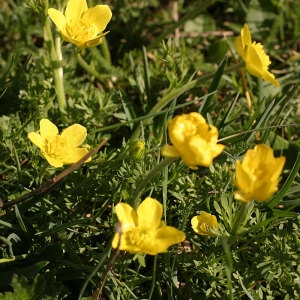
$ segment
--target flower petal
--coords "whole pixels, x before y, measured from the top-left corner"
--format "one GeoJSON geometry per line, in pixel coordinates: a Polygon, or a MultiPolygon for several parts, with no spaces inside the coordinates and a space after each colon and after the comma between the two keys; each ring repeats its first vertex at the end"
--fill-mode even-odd
{"type": "Polygon", "coordinates": [[[137,215],[134,209],[129,205],[125,203],[120,203],[116,205],[115,209],[118,219],[121,224],[123,234],[124,233],[125,233],[136,227],[137,223],[138,223],[137,216],[137,215]]]}
{"type": "Polygon", "coordinates": [[[30,132],[28,135],[28,137],[31,141],[33,143],[37,146],[42,150],[46,149],[45,148],[45,141],[41,136],[41,135],[35,132],[30,132]]]}
{"type": "Polygon", "coordinates": [[[169,247],[176,244],[183,242],[186,238],[184,232],[181,231],[174,227],[170,226],[164,226],[159,228],[156,232],[152,246],[148,245],[148,254],[155,255],[159,253],[161,253],[166,252],[169,247]]]}
{"type": "Polygon", "coordinates": [[[87,1],[85,0],[69,0],[69,1],[66,8],[65,13],[66,20],[68,24],[72,22],[73,21],[81,19],[85,11],[86,12],[88,10],[87,1]]]}
{"type": "Polygon", "coordinates": [[[48,13],[51,19],[58,28],[60,31],[64,30],[66,23],[66,19],[62,12],[57,10],[53,8],[49,8],[48,11],[48,13]]]}
{"type": "Polygon", "coordinates": [[[161,148],[161,155],[167,157],[173,157],[175,158],[180,156],[180,154],[178,150],[173,146],[167,144],[165,145],[161,148]]]}
{"type": "Polygon", "coordinates": [[[68,145],[69,149],[73,149],[76,148],[82,144],[85,139],[87,135],[87,131],[86,128],[81,125],[77,124],[73,124],[67,128],[61,133],[61,137],[65,138],[68,142],[68,145]]]}
{"type": "Polygon", "coordinates": [[[153,198],[148,197],[138,206],[137,210],[138,222],[138,226],[144,228],[150,228],[154,230],[155,229],[159,227],[161,223],[162,213],[163,213],[162,204],[153,198]]]}
{"type": "Polygon", "coordinates": [[[55,167],[61,167],[63,166],[63,162],[59,159],[48,155],[46,152],[42,152],[43,156],[45,157],[49,164],[55,167]]]}
{"type": "Polygon", "coordinates": [[[238,190],[235,192],[234,197],[238,200],[246,202],[252,201],[254,199],[261,202],[268,200],[278,189],[279,178],[285,163],[285,157],[275,158],[272,148],[265,144],[255,145],[254,149],[249,149],[246,153],[242,162],[236,160],[236,175],[235,184],[238,190]]]}
{"type": "Polygon", "coordinates": [[[58,133],[58,129],[55,124],[53,124],[50,120],[46,119],[42,119],[40,122],[40,134],[42,138],[46,140],[50,140],[54,138],[58,133]]]}
{"type": "Polygon", "coordinates": [[[242,47],[244,50],[245,46],[246,45],[248,45],[252,44],[252,39],[250,31],[248,26],[245,22],[243,29],[241,31],[241,35],[242,47]]]}
{"type": "Polygon", "coordinates": [[[97,27],[98,33],[103,32],[107,25],[110,21],[112,17],[112,13],[110,9],[107,5],[95,5],[97,6],[88,9],[84,14],[82,18],[88,21],[97,27]]]}
{"type": "MultiPolygon", "coordinates": [[[[73,164],[77,162],[84,156],[88,153],[88,150],[85,148],[77,148],[67,153],[66,154],[63,158],[63,163],[66,164],[73,164]]],[[[91,156],[89,159],[84,162],[92,161],[91,160],[91,156]]]]}

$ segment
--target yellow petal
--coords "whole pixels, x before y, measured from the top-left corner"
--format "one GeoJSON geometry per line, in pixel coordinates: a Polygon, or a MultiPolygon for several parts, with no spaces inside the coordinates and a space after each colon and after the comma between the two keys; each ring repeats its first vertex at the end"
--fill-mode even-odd
{"type": "Polygon", "coordinates": [[[119,243],[120,235],[119,233],[115,233],[114,237],[112,241],[112,248],[116,249],[117,248],[119,243]]]}
{"type": "Polygon", "coordinates": [[[242,28],[241,33],[242,47],[244,50],[245,46],[245,45],[249,45],[252,44],[252,39],[250,31],[248,26],[245,22],[243,29],[242,28]]]}
{"type": "MultiPolygon", "coordinates": [[[[84,148],[77,148],[67,153],[66,154],[63,158],[63,163],[66,164],[73,164],[79,161],[82,157],[88,153],[88,150],[84,148]]],[[[86,162],[90,161],[91,159],[90,157],[86,162]]]]}
{"type": "Polygon", "coordinates": [[[245,170],[240,162],[241,161],[236,161],[236,179],[235,183],[238,189],[239,190],[237,194],[236,193],[237,200],[241,200],[245,202],[249,202],[253,200],[253,193],[252,195],[253,187],[253,183],[251,179],[252,174],[247,172],[247,169],[245,170]]]}
{"type": "Polygon", "coordinates": [[[62,12],[52,8],[50,8],[49,10],[48,8],[48,13],[51,19],[58,28],[60,31],[64,30],[66,23],[66,21],[65,17],[62,12]]]}
{"type": "Polygon", "coordinates": [[[161,223],[162,213],[163,213],[162,204],[153,198],[148,197],[137,207],[138,225],[139,227],[155,229],[159,227],[161,223]]]}
{"type": "Polygon", "coordinates": [[[235,38],[234,41],[235,47],[240,57],[241,56],[245,61],[245,59],[244,55],[245,57],[244,49],[242,47],[242,41],[241,36],[239,36],[235,38]]]}
{"type": "Polygon", "coordinates": [[[45,146],[45,142],[43,138],[42,139],[41,135],[35,132],[30,132],[28,135],[28,137],[31,141],[33,143],[41,149],[44,150],[45,146]]]}
{"type": "Polygon", "coordinates": [[[155,246],[150,249],[149,250],[153,253],[157,254],[159,253],[166,252],[169,247],[176,244],[183,242],[186,238],[184,232],[175,228],[176,227],[168,226],[165,226],[161,227],[157,230],[154,239],[155,237],[155,246]]]}
{"type": "Polygon", "coordinates": [[[54,138],[58,133],[58,129],[50,120],[46,119],[42,119],[40,122],[40,134],[42,138],[46,140],[50,140],[54,138]]]}
{"type": "Polygon", "coordinates": [[[73,21],[81,19],[81,18],[86,11],[88,10],[87,1],[85,0],[69,0],[65,12],[66,22],[69,24],[73,21]]]}
{"type": "Polygon", "coordinates": [[[278,186],[278,181],[274,182],[258,182],[258,183],[256,186],[255,184],[255,188],[253,192],[253,199],[254,199],[260,202],[263,202],[269,199],[278,189],[277,184],[278,186]]]}
{"type": "Polygon", "coordinates": [[[238,190],[234,195],[235,199],[247,202],[254,200],[254,199],[261,202],[269,199],[278,189],[279,178],[285,163],[285,157],[274,158],[273,149],[267,145],[261,144],[254,147],[254,149],[249,149],[246,153],[242,162],[236,161],[236,177],[235,184],[238,190]]]}
{"type": "Polygon", "coordinates": [[[210,235],[210,233],[207,227],[212,229],[216,229],[218,226],[218,224],[216,216],[213,215],[206,212],[200,212],[202,213],[198,216],[193,217],[191,221],[192,227],[193,229],[197,234],[205,236],[210,235]]]}
{"type": "Polygon", "coordinates": [[[137,216],[137,215],[134,209],[129,205],[125,203],[120,203],[116,205],[115,209],[118,219],[121,224],[123,234],[124,233],[125,233],[136,227],[137,223],[138,223],[137,216]]]}
{"type": "Polygon", "coordinates": [[[43,152],[44,157],[45,157],[49,164],[55,167],[61,167],[63,166],[63,162],[59,159],[48,155],[47,153],[43,152]]]}
{"type": "Polygon", "coordinates": [[[101,34],[96,37],[96,38],[86,41],[84,47],[93,47],[97,46],[102,43],[103,37],[109,32],[104,33],[106,34],[101,34]]]}
{"type": "Polygon", "coordinates": [[[65,129],[61,134],[61,137],[65,138],[68,142],[68,145],[69,149],[73,149],[76,148],[82,144],[85,139],[87,135],[87,131],[86,128],[81,125],[77,124],[74,124],[65,129]]]}
{"type": "Polygon", "coordinates": [[[97,5],[94,7],[90,8],[85,12],[83,16],[83,20],[86,20],[91,23],[97,27],[98,33],[103,32],[107,25],[110,21],[112,16],[112,13],[110,9],[107,5],[97,5]]]}
{"type": "Polygon", "coordinates": [[[161,148],[161,155],[167,157],[173,157],[175,158],[180,156],[180,154],[178,150],[173,146],[167,144],[165,145],[161,148]]]}

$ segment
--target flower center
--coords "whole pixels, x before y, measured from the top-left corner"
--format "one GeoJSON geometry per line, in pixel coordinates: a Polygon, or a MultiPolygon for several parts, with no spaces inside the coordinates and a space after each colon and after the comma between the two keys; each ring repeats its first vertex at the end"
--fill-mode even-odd
{"type": "Polygon", "coordinates": [[[146,228],[147,229],[135,228],[130,232],[130,240],[132,244],[140,248],[144,248],[148,244],[154,239],[154,231],[150,229],[146,228]]]}
{"type": "Polygon", "coordinates": [[[53,140],[49,141],[47,141],[46,147],[46,151],[48,155],[54,157],[58,157],[63,155],[67,152],[68,146],[68,144],[67,139],[59,135],[56,135],[53,140]]]}
{"type": "Polygon", "coordinates": [[[70,37],[75,40],[80,41],[85,41],[90,40],[96,37],[98,33],[97,34],[97,29],[95,25],[91,23],[86,20],[76,20],[66,25],[66,31],[69,37],[70,37]]]}

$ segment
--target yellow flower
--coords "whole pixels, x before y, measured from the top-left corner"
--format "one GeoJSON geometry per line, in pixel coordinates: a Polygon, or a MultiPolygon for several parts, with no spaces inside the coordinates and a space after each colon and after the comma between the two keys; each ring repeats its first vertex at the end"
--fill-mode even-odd
{"type": "Polygon", "coordinates": [[[65,40],[74,44],[81,48],[86,47],[93,47],[99,45],[102,41],[103,36],[109,32],[102,33],[111,19],[112,15],[110,8],[106,5],[97,5],[94,7],[88,8],[86,0],[69,0],[64,14],[60,11],[53,8],[48,9],[48,14],[60,31],[65,40]]]}
{"type": "Polygon", "coordinates": [[[216,216],[210,214],[206,212],[201,212],[199,216],[194,216],[191,221],[192,227],[195,232],[200,235],[206,236],[211,234],[211,232],[207,229],[209,228],[214,230],[218,228],[218,224],[216,216]]]}
{"type": "Polygon", "coordinates": [[[245,155],[242,162],[236,160],[236,175],[235,184],[238,190],[234,195],[235,199],[245,202],[249,202],[255,200],[262,202],[268,200],[278,189],[279,178],[285,163],[285,157],[282,156],[277,158],[274,157],[273,150],[268,145],[260,144],[251,149],[248,150],[245,155]]]}
{"type": "MultiPolygon", "coordinates": [[[[78,124],[75,124],[67,128],[63,131],[61,135],[58,134],[58,129],[52,122],[47,119],[42,119],[40,122],[40,128],[39,132],[30,132],[27,137],[36,145],[40,148],[43,155],[47,160],[49,164],[55,167],[60,167],[66,164],[71,164],[75,163],[88,153],[88,150],[85,148],[77,148],[82,144],[86,137],[87,133],[86,128],[78,124]]],[[[91,161],[90,157],[87,161],[91,161]]]]}
{"type": "Polygon", "coordinates": [[[192,112],[193,113],[178,115],[168,122],[168,129],[169,137],[173,145],[174,146],[164,145],[161,150],[162,155],[168,157],[177,157],[181,156],[182,160],[192,169],[196,169],[200,166],[208,167],[212,163],[213,159],[221,153],[225,146],[217,143],[218,137],[218,129],[215,127],[206,123],[205,119],[198,113],[192,112]]]}
{"type": "MultiPolygon", "coordinates": [[[[185,240],[185,234],[181,231],[171,226],[166,226],[163,221],[161,221],[163,211],[161,203],[154,199],[149,197],[147,197],[138,207],[136,211],[129,205],[124,203],[120,203],[116,205],[115,210],[121,226],[121,239],[119,249],[127,251],[131,253],[144,253],[152,255],[156,255],[160,253],[166,252],[168,247],[181,242],[185,240]]],[[[112,247],[117,248],[119,243],[120,233],[117,232],[112,242],[112,247]]]]}
{"type": "Polygon", "coordinates": [[[252,42],[251,34],[246,23],[241,31],[241,35],[235,39],[235,46],[238,53],[243,59],[246,64],[246,68],[250,74],[255,75],[253,76],[259,77],[277,86],[281,84],[276,80],[274,75],[268,71],[268,67],[271,63],[268,55],[264,51],[262,43],[252,42]]]}

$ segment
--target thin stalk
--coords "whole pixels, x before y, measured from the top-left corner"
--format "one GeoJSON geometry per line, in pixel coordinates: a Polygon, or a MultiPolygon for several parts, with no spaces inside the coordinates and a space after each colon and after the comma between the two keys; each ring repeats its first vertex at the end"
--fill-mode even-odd
{"type": "Polygon", "coordinates": [[[59,36],[55,38],[55,44],[54,42],[50,22],[48,16],[45,21],[44,30],[44,34],[46,43],[48,48],[51,64],[53,71],[54,81],[57,99],[59,107],[60,113],[63,123],[66,123],[66,111],[67,105],[65,97],[63,78],[62,56],[61,45],[61,40],[59,36]]]}
{"type": "Polygon", "coordinates": [[[105,37],[103,37],[101,45],[101,49],[104,60],[111,66],[111,57],[110,52],[107,41],[105,37]]]}
{"type": "Polygon", "coordinates": [[[152,281],[150,293],[149,298],[149,300],[153,299],[152,298],[152,296],[154,291],[156,280],[157,264],[157,256],[158,258],[157,254],[154,258],[153,270],[152,281]]]}
{"type": "Polygon", "coordinates": [[[236,234],[238,230],[241,226],[245,220],[249,207],[252,205],[253,201],[249,201],[251,202],[242,203],[241,207],[240,208],[235,217],[231,232],[231,235],[229,239],[229,245],[230,245],[234,242],[236,238],[236,234]]]}
{"type": "Polygon", "coordinates": [[[83,69],[93,76],[94,76],[100,81],[102,81],[103,80],[103,76],[99,73],[91,66],[84,60],[80,54],[81,53],[77,53],[76,57],[79,64],[83,69]]]}
{"type": "Polygon", "coordinates": [[[139,184],[137,187],[135,192],[132,198],[133,202],[133,208],[134,206],[135,210],[141,201],[140,197],[145,188],[150,181],[163,169],[177,159],[178,158],[166,158],[163,160],[151,170],[139,184]]]}

